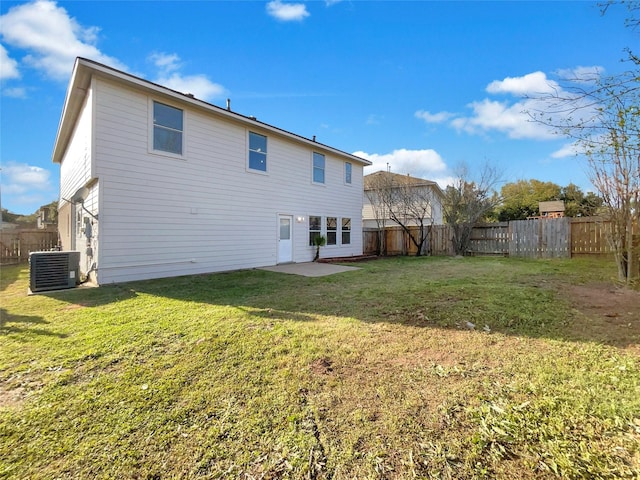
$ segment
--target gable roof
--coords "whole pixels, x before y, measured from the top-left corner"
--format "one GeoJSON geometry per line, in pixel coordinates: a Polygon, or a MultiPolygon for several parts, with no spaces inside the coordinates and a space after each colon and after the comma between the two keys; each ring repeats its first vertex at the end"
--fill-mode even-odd
{"type": "Polygon", "coordinates": [[[316,141],[315,137],[310,139],[257,120],[253,117],[243,115],[196,98],[191,94],[183,93],[85,58],[77,57],[74,66],[66,95],[62,114],[60,119],[51,160],[55,163],[61,163],[65,151],[69,142],[93,77],[105,78],[120,84],[124,87],[139,90],[177,101],[189,106],[203,110],[217,117],[221,118],[250,127],[259,128],[275,135],[286,138],[311,147],[316,150],[323,151],[337,156],[347,161],[358,163],[365,166],[372,162],[316,141]]]}
{"type": "Polygon", "coordinates": [[[433,181],[416,177],[384,171],[379,171],[364,176],[364,190],[371,190],[377,179],[384,179],[390,183],[397,182],[397,183],[404,182],[408,182],[415,187],[424,186],[432,187],[434,191],[441,196],[445,195],[437,183],[433,181]]]}

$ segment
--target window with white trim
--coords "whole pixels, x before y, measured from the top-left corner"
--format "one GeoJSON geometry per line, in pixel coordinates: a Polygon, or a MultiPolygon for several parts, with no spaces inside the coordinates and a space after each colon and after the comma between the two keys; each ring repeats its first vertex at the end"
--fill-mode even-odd
{"type": "Polygon", "coordinates": [[[350,239],[351,227],[351,219],[349,218],[342,218],[341,223],[342,232],[341,239],[341,244],[343,245],[347,245],[351,243],[350,239]]]}
{"type": "Polygon", "coordinates": [[[321,216],[309,216],[309,246],[313,246],[316,238],[322,236],[321,229],[321,216]]]}
{"type": "Polygon", "coordinates": [[[183,110],[155,101],[153,101],[153,150],[165,152],[177,155],[183,155],[183,110]]]}
{"type": "Polygon", "coordinates": [[[263,172],[267,172],[267,137],[253,132],[249,132],[249,148],[248,167],[249,169],[263,172]]]}
{"type": "Polygon", "coordinates": [[[337,217],[326,217],[326,245],[336,245],[337,241],[337,217]]]}
{"type": "Polygon", "coordinates": [[[349,162],[345,162],[345,183],[347,184],[351,184],[352,182],[352,164],[349,162]]]}
{"type": "Polygon", "coordinates": [[[325,184],[325,156],[319,153],[313,152],[313,183],[325,184]]]}

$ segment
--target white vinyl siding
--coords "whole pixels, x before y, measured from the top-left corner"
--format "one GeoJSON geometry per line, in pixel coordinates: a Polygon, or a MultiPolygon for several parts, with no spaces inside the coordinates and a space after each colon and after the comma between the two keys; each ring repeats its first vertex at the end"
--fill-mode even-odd
{"type": "Polygon", "coordinates": [[[361,255],[362,165],[353,164],[353,189],[344,186],[344,159],[325,153],[326,188],[316,189],[309,186],[309,159],[313,153],[309,146],[272,134],[268,135],[268,175],[247,175],[248,130],[245,124],[233,122],[187,104],[182,105],[184,112],[184,131],[188,133],[188,141],[183,144],[184,161],[178,162],[169,156],[150,154],[148,148],[148,107],[151,96],[142,91],[123,88],[117,84],[100,79],[96,84],[95,141],[96,173],[100,181],[100,252],[98,275],[100,284],[151,278],[259,267],[277,264],[278,213],[302,218],[292,224],[293,262],[311,261],[315,251],[309,244],[308,213],[314,212],[323,217],[349,217],[353,220],[351,244],[327,246],[327,256],[361,255]]]}
{"type": "Polygon", "coordinates": [[[89,182],[93,175],[92,168],[92,139],[93,131],[92,127],[93,109],[93,91],[91,88],[87,94],[87,98],[83,106],[76,126],[70,139],[69,144],[61,162],[60,173],[61,180],[60,187],[60,206],[74,195],[77,190],[89,182]]]}

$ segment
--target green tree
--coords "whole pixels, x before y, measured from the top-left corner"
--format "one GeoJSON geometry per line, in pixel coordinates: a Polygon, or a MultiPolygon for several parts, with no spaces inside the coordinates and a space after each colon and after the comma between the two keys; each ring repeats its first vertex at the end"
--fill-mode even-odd
{"type": "Polygon", "coordinates": [[[539,215],[539,202],[560,199],[562,188],[553,182],[544,182],[533,179],[530,180],[520,180],[516,182],[506,183],[501,189],[501,195],[502,201],[500,205],[497,209],[497,219],[501,221],[522,220],[530,217],[539,215]]]}
{"type": "Polygon", "coordinates": [[[559,199],[564,201],[565,205],[565,215],[571,217],[587,217],[597,215],[600,208],[603,202],[601,198],[592,192],[588,192],[585,194],[579,187],[571,183],[565,187],[562,187],[559,199]]]}

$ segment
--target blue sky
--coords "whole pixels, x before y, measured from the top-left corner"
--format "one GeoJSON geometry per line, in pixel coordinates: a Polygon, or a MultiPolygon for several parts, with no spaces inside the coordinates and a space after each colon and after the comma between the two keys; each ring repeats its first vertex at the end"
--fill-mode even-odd
{"type": "Polygon", "coordinates": [[[571,182],[591,191],[584,161],[571,154],[566,140],[531,122],[523,111],[534,106],[526,95],[547,91],[558,78],[576,70],[615,73],[624,69],[625,48],[637,45],[639,33],[624,27],[625,9],[615,5],[602,17],[596,2],[548,2],[292,1],[58,1],[16,2],[4,0],[0,4],[0,146],[2,207],[16,213],[28,214],[58,197],[59,167],[51,162],[51,153],[75,56],[87,57],[219,105],[231,99],[232,110],[296,133],[374,161],[365,174],[384,168],[437,181],[444,186],[462,163],[473,175],[486,161],[498,167],[505,182],[533,178],[565,185],[571,182]]]}

